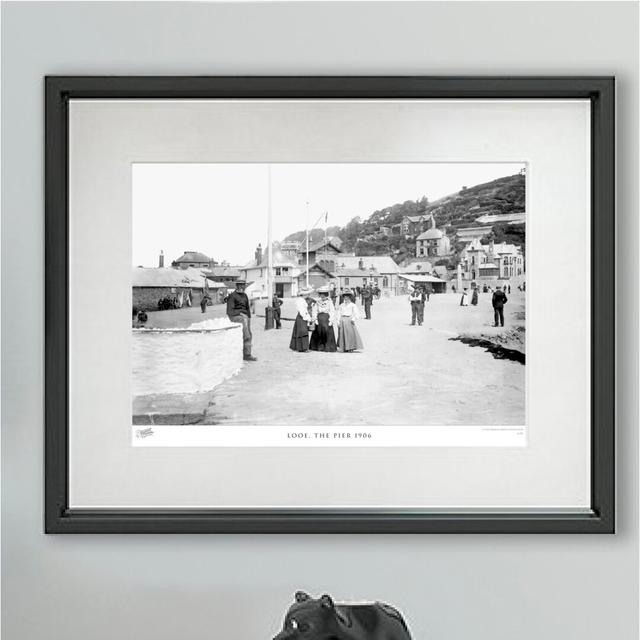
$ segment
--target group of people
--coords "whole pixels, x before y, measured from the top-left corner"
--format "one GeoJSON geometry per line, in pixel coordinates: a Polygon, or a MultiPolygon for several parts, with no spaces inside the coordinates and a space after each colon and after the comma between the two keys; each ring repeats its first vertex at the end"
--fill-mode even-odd
{"type": "MultiPolygon", "coordinates": [[[[494,312],[494,327],[504,327],[504,306],[508,300],[506,293],[507,289],[510,294],[510,284],[503,287],[499,286],[496,286],[495,290],[489,288],[489,291],[492,292],[492,305],[494,312]]],[[[472,290],[471,301],[471,305],[476,306],[478,303],[478,287],[473,287],[472,290]]],[[[467,288],[465,287],[461,295],[460,306],[468,306],[467,300],[468,292],[467,288]]],[[[487,292],[486,284],[482,291],[487,292]]]]}
{"type": "MultiPolygon", "coordinates": [[[[314,292],[310,287],[301,289],[296,300],[296,313],[290,344],[291,349],[298,352],[318,351],[331,352],[341,351],[346,353],[363,350],[363,344],[355,322],[361,318],[360,311],[355,302],[355,293],[348,288],[340,292],[340,304],[336,307],[330,296],[331,291],[329,287],[321,287],[316,291],[317,297],[311,297],[314,292]],[[337,340],[335,331],[337,326],[337,340]]],[[[252,355],[251,304],[245,291],[246,281],[239,278],[236,282],[236,289],[227,296],[227,316],[231,322],[241,324],[243,332],[243,360],[248,361],[257,361],[256,357],[252,355]]],[[[271,300],[276,330],[281,328],[281,308],[284,301],[276,295],[271,300]]]]}
{"type": "MultiPolygon", "coordinates": [[[[324,285],[314,292],[312,288],[301,288],[295,303],[296,313],[289,348],[297,352],[319,351],[334,352],[339,350],[346,353],[363,350],[363,344],[355,322],[363,317],[356,303],[357,292],[347,288],[340,291],[324,285]],[[339,298],[339,305],[334,304],[339,298]]],[[[251,354],[252,336],[250,325],[251,307],[249,299],[245,292],[246,280],[237,280],[236,289],[227,296],[227,315],[231,322],[241,324],[243,331],[243,359],[249,361],[258,360],[251,354]]],[[[421,326],[424,321],[425,304],[429,301],[431,290],[426,286],[415,283],[409,297],[411,312],[411,324],[421,326]]],[[[492,293],[492,306],[494,310],[494,326],[504,326],[504,307],[508,299],[500,285],[492,293]]],[[[374,288],[366,286],[359,291],[366,319],[371,319],[371,307],[376,296],[374,288]]],[[[276,330],[282,328],[281,315],[282,299],[275,294],[271,302],[276,330]]],[[[471,305],[478,305],[478,287],[472,289],[471,305]]],[[[467,306],[467,288],[463,289],[460,305],[467,306]]]]}
{"type": "Polygon", "coordinates": [[[343,352],[351,352],[363,349],[362,341],[356,325],[356,320],[360,319],[360,312],[355,302],[355,294],[349,289],[343,290],[340,295],[340,302],[337,308],[330,296],[330,288],[325,286],[317,289],[317,298],[312,297],[313,292],[312,288],[302,288],[296,300],[296,314],[289,348],[298,352],[318,351],[329,352],[335,352],[339,349],[343,352]],[[339,330],[336,341],[335,326],[339,330]]]}
{"type": "Polygon", "coordinates": [[[356,298],[362,298],[364,291],[368,290],[375,299],[380,299],[381,294],[381,290],[378,285],[366,284],[362,287],[358,286],[355,287],[354,292],[356,298]]]}
{"type": "Polygon", "coordinates": [[[179,296],[171,296],[173,297],[166,296],[158,300],[157,307],[158,310],[168,310],[181,308],[185,305],[189,307],[192,305],[192,294],[190,290],[188,291],[181,291],[179,296]]]}

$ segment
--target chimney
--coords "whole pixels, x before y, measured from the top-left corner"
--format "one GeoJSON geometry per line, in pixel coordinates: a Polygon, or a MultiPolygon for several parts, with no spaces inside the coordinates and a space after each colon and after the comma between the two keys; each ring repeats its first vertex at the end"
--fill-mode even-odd
{"type": "Polygon", "coordinates": [[[164,255],[163,250],[160,250],[159,258],[159,262],[158,267],[160,268],[164,268],[164,255]]]}
{"type": "Polygon", "coordinates": [[[259,243],[255,251],[255,256],[256,264],[259,265],[262,261],[262,251],[261,244],[259,243]]]}

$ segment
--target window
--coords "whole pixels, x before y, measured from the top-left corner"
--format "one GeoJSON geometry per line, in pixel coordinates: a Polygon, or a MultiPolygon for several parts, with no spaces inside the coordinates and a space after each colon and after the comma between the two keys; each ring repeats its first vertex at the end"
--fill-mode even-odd
{"type": "Polygon", "coordinates": [[[385,276],[383,278],[383,287],[387,287],[388,285],[388,278],[389,277],[385,276]]]}
{"type": "Polygon", "coordinates": [[[365,285],[367,284],[367,278],[362,278],[362,282],[364,286],[365,285]]]}
{"type": "Polygon", "coordinates": [[[282,271],[280,267],[276,267],[275,270],[275,274],[276,276],[280,276],[282,271]]]}
{"type": "Polygon", "coordinates": [[[345,277],[345,286],[348,286],[349,284],[349,278],[347,277],[345,277]]]}

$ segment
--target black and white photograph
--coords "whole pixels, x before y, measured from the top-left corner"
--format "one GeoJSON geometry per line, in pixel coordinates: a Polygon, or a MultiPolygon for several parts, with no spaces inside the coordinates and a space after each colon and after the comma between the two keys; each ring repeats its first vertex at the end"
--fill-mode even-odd
{"type": "Polygon", "coordinates": [[[155,429],[176,426],[170,442],[180,445],[196,426],[215,434],[217,427],[231,425],[301,427],[285,437],[302,440],[331,438],[338,427],[350,427],[346,437],[367,445],[367,427],[511,428],[523,434],[526,423],[526,273],[527,163],[448,163],[225,163],[133,163],[132,168],[132,416],[134,444],[143,446],[155,429]]]}

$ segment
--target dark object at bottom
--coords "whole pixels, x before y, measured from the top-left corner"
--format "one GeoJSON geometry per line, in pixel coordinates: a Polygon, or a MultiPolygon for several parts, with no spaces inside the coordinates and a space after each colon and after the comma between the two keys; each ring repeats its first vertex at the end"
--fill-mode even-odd
{"type": "Polygon", "coordinates": [[[309,349],[313,351],[336,352],[337,348],[334,330],[332,326],[329,326],[329,314],[325,313],[319,313],[317,319],[317,328],[313,331],[309,343],[309,349]]]}
{"type": "Polygon", "coordinates": [[[273,640],[325,640],[329,638],[333,640],[412,640],[408,628],[400,612],[386,604],[378,602],[359,604],[335,604],[329,595],[324,595],[317,600],[302,592],[296,592],[295,601],[286,614],[282,631],[273,640]]]}
{"type": "Polygon", "coordinates": [[[475,338],[458,336],[454,338],[448,338],[452,341],[459,341],[473,347],[480,347],[485,348],[486,351],[492,354],[495,359],[500,359],[516,361],[524,365],[526,360],[526,356],[523,352],[505,347],[499,344],[493,343],[487,340],[475,338]]]}
{"type": "Polygon", "coordinates": [[[306,352],[309,348],[309,334],[307,322],[298,314],[295,320],[290,343],[290,349],[300,352],[306,352]]]}
{"type": "Polygon", "coordinates": [[[274,328],[274,308],[270,306],[265,306],[265,330],[270,330],[274,328]]]}

